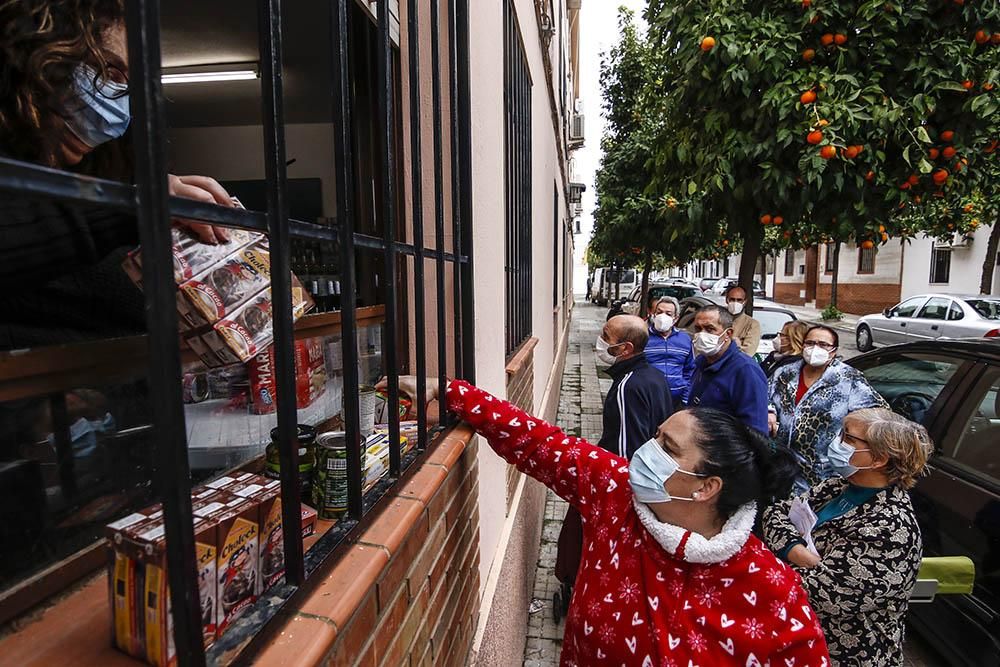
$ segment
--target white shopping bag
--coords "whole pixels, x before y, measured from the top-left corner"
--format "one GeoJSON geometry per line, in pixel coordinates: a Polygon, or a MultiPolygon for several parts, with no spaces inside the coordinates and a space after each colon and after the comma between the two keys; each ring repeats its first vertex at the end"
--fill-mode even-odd
{"type": "Polygon", "coordinates": [[[806,547],[809,551],[818,556],[820,555],[814,544],[811,533],[817,522],[817,517],[809,505],[807,500],[800,496],[793,499],[790,508],[788,517],[790,521],[802,537],[806,543],[806,547]]]}

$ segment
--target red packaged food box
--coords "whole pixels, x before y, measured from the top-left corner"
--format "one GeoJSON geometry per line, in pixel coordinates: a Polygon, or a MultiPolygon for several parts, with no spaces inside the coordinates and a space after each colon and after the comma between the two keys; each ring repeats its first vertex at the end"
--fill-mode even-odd
{"type": "MultiPolygon", "coordinates": [[[[313,404],[326,390],[326,372],[321,338],[295,341],[296,393],[297,407],[301,409],[313,404]]],[[[256,414],[267,414],[275,412],[277,395],[275,369],[275,357],[273,347],[269,347],[266,351],[259,354],[248,363],[248,370],[251,393],[251,409],[256,414]]]]}
{"type": "Polygon", "coordinates": [[[218,556],[216,572],[218,585],[217,630],[219,636],[256,601],[257,573],[259,569],[259,542],[258,505],[247,498],[235,496],[223,491],[229,498],[225,503],[226,509],[218,524],[217,552],[218,556]]]}
{"type": "MultiPolygon", "coordinates": [[[[185,230],[175,227],[171,229],[173,245],[172,251],[175,281],[179,284],[192,278],[246,246],[265,238],[260,233],[237,229],[229,229],[230,242],[215,245],[204,243],[185,230]]],[[[141,285],[142,249],[137,249],[130,252],[123,265],[127,273],[137,284],[141,285]]]]}

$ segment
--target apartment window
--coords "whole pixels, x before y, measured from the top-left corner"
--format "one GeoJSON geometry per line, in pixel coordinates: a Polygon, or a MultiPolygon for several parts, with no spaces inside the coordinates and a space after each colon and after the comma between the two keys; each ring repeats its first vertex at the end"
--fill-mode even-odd
{"type": "Polygon", "coordinates": [[[793,276],[795,271],[795,250],[788,248],[790,249],[786,249],[784,258],[785,262],[784,267],[784,272],[785,276],[793,276]]]}
{"type": "Polygon", "coordinates": [[[930,273],[929,282],[932,284],[947,284],[950,280],[950,272],[951,252],[951,248],[938,248],[936,247],[932,249],[930,267],[930,273]]]}
{"type": "MultiPolygon", "coordinates": [[[[181,665],[252,663],[253,641],[322,565],[340,556],[340,547],[394,499],[393,489],[448,423],[430,427],[425,402],[414,396],[418,432],[400,444],[398,380],[402,373],[474,376],[472,329],[471,220],[468,0],[456,0],[440,18],[432,6],[416,21],[429,39],[409,34],[409,73],[400,72],[399,25],[390,11],[373,12],[361,3],[281,3],[270,0],[240,5],[244,20],[217,27],[217,44],[203,40],[203,26],[212,22],[212,3],[164,3],[130,0],[127,14],[133,179],[106,172],[92,178],[32,163],[30,155],[0,157],[0,197],[17,202],[52,200],[81,220],[86,212],[124,227],[123,243],[141,242],[140,262],[129,261],[142,295],[126,283],[125,300],[95,292],[87,298],[109,306],[87,317],[57,296],[22,315],[18,336],[38,319],[46,325],[48,339],[24,344],[0,343],[0,454],[6,539],[0,541],[0,624],[4,625],[69,585],[108,587],[95,573],[107,566],[105,526],[140,527],[171,564],[155,592],[134,583],[149,567],[122,553],[129,583],[164,610],[172,608],[171,644],[181,665]],[[282,520],[268,527],[266,556],[256,566],[257,548],[235,551],[224,585],[200,587],[194,567],[204,542],[215,539],[208,508],[221,498],[256,529],[261,487],[230,487],[236,475],[275,472],[282,520]],[[195,45],[201,55],[251,54],[260,65],[259,77],[224,85],[161,86],[160,62],[183,61],[195,45]],[[236,208],[167,196],[167,145],[179,166],[214,165],[205,175],[217,175],[247,207],[236,208]],[[374,427],[375,381],[387,375],[385,460],[381,467],[362,466],[374,427]],[[181,218],[228,228],[233,240],[226,246],[201,244],[170,221],[181,218]],[[203,619],[213,619],[243,609],[227,635],[205,650],[203,619]],[[315,534],[303,540],[301,503],[323,505],[315,534]],[[111,330],[132,301],[138,322],[125,334],[111,330]],[[414,179],[412,209],[401,205],[404,172],[414,179]],[[311,478],[318,458],[334,480],[322,487],[311,478]],[[423,174],[434,166],[435,190],[419,189],[423,174]],[[258,575],[267,579],[266,599],[256,600],[258,575]],[[410,151],[402,150],[403,125],[409,124],[410,151]],[[445,271],[454,271],[454,297],[446,288],[445,271]],[[402,90],[408,89],[409,113],[402,113],[402,90]],[[422,211],[435,211],[424,234],[422,211]],[[420,151],[421,136],[434,144],[420,151]]],[[[108,256],[109,278],[123,280],[121,257],[108,256]]],[[[77,622],[93,623],[102,634],[110,623],[97,614],[77,622]]],[[[64,247],[52,267],[70,264],[64,247]]]]}
{"type": "Polygon", "coordinates": [[[506,0],[504,15],[504,94],[505,116],[505,177],[506,181],[505,246],[506,356],[510,356],[531,335],[532,329],[532,180],[531,79],[522,38],[512,0],[506,0]]]}
{"type": "Polygon", "coordinates": [[[825,273],[832,273],[836,271],[836,243],[825,243],[825,273]]]}
{"type": "Polygon", "coordinates": [[[859,247],[858,254],[858,259],[857,274],[874,274],[875,270],[875,263],[877,251],[876,247],[868,248],[859,247]]]}

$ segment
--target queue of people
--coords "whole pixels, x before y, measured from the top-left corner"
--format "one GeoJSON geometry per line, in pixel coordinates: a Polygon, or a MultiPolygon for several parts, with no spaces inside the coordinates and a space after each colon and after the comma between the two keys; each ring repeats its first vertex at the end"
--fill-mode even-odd
{"type": "Polygon", "coordinates": [[[636,322],[610,320],[597,344],[597,358],[609,366],[615,398],[604,409],[622,409],[622,376],[632,372],[641,351],[670,394],[672,414],[655,429],[649,441],[616,427],[610,440],[617,461],[531,417],[508,413],[509,406],[462,383],[448,386],[448,406],[483,433],[500,455],[546,484],[580,510],[583,541],[561,664],[590,664],[606,657],[627,664],[683,664],[693,655],[713,664],[776,664],[901,665],[906,612],[922,557],[920,533],[908,491],[922,473],[933,448],[925,428],[893,413],[861,373],[838,359],[839,337],[834,328],[789,322],[776,339],[773,353],[759,365],[741,348],[755,330],[742,308],[745,292],[733,289],[727,295],[727,307],[708,305],[695,314],[692,337],[675,327],[680,305],[669,297],[648,303],[645,341],[629,337],[636,322]],[[769,646],[750,643],[758,623],[777,622],[774,638],[782,637],[782,624],[793,616],[801,633],[814,618],[823,630],[797,658],[785,652],[803,650],[780,640],[769,646]],[[761,600],[775,585],[784,586],[786,598],[771,599],[769,621],[744,613],[752,592],[761,600]],[[702,594],[677,582],[668,572],[698,580],[702,594]],[[640,634],[619,621],[628,616],[648,624],[640,634]],[[485,419],[475,407],[485,401],[499,420],[485,419]],[[673,606],[662,616],[653,601],[667,598],[673,606]],[[528,431],[513,433],[510,425],[527,422],[528,431]],[[746,634],[726,632],[736,621],[746,634]],[[621,565],[640,563],[639,572],[621,565]],[[758,580],[763,571],[770,589],[758,580]],[[605,468],[595,484],[592,475],[605,468]]]}

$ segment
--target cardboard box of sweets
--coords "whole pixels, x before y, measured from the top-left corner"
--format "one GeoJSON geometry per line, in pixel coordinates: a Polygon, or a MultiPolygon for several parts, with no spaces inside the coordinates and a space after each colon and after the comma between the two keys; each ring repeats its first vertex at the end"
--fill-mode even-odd
{"type": "MultiPolygon", "coordinates": [[[[179,284],[191,279],[246,246],[266,238],[262,234],[238,229],[229,229],[230,243],[212,245],[203,242],[185,230],[175,227],[172,230],[174,279],[179,284]]],[[[136,249],[129,253],[123,265],[128,274],[136,284],[141,286],[142,272],[142,249],[136,249]]]]}
{"type": "Polygon", "coordinates": [[[268,241],[263,239],[228,256],[218,263],[212,265],[203,272],[179,285],[180,292],[190,304],[191,309],[187,316],[191,325],[195,327],[216,322],[224,317],[249,297],[260,292],[270,285],[270,258],[268,241]]]}
{"type": "MultiPolygon", "coordinates": [[[[327,379],[321,338],[312,338],[295,342],[296,385],[297,408],[301,409],[310,405],[325,392],[327,379]]],[[[275,358],[273,347],[270,348],[254,357],[248,364],[248,371],[250,386],[251,409],[254,414],[272,414],[276,408],[276,380],[274,364],[275,358]]]]}
{"type": "MultiPolygon", "coordinates": [[[[124,652],[159,666],[170,666],[176,662],[170,613],[169,589],[166,576],[166,542],[161,506],[155,505],[109,525],[107,529],[111,545],[109,581],[112,607],[112,622],[115,645],[124,652]]],[[[217,523],[229,510],[222,501],[229,499],[213,490],[198,489],[192,501],[204,644],[208,647],[217,637],[218,596],[216,592],[217,546],[217,523]]]]}

